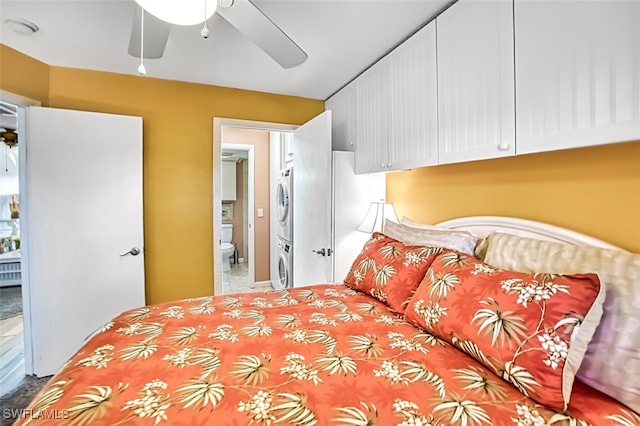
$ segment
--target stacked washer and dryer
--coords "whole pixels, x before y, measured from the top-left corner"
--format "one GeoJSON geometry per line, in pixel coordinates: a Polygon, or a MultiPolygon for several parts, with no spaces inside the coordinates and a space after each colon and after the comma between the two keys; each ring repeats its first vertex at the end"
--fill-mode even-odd
{"type": "Polygon", "coordinates": [[[276,205],[278,224],[278,288],[288,288],[293,287],[293,201],[292,197],[293,193],[293,168],[288,168],[281,171],[279,177],[276,192],[276,205]]]}

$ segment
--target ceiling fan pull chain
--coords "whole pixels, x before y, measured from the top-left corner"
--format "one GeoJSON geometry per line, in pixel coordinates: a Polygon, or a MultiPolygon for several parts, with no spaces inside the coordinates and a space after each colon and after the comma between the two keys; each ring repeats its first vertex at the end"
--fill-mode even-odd
{"type": "Polygon", "coordinates": [[[207,0],[204,0],[204,26],[202,30],[201,31],[201,35],[204,39],[208,39],[210,35],[210,31],[207,26],[207,0]]]}
{"type": "Polygon", "coordinates": [[[140,37],[141,41],[140,56],[140,64],[138,68],[138,73],[143,76],[146,75],[146,69],[144,65],[144,19],[145,11],[141,6],[141,30],[140,37]]]}

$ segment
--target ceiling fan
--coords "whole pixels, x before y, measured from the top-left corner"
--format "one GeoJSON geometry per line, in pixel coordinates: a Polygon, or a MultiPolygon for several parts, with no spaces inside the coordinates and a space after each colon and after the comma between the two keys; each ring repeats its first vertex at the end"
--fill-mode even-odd
{"type": "Polygon", "coordinates": [[[208,39],[209,31],[206,25],[209,18],[216,12],[242,33],[284,68],[291,68],[300,65],[307,59],[308,55],[272,21],[249,0],[135,0],[142,8],[136,8],[128,51],[130,55],[140,58],[142,50],[144,59],[156,59],[162,57],[173,25],[193,25],[205,23],[200,35],[208,39]],[[141,33],[144,38],[144,49],[141,44],[141,33]]]}

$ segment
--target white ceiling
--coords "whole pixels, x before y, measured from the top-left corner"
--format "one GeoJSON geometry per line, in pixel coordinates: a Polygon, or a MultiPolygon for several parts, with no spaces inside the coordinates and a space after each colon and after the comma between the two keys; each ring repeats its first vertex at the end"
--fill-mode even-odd
{"type": "MultiPolygon", "coordinates": [[[[252,0],[262,11],[308,53],[309,57],[301,66],[285,70],[217,14],[208,22],[213,35],[207,40],[200,37],[200,26],[185,27],[173,26],[163,59],[145,60],[147,76],[321,99],[326,99],[445,8],[453,0],[252,0]]],[[[0,0],[0,18],[19,17],[36,23],[41,30],[32,36],[19,35],[2,24],[0,42],[51,65],[106,71],[127,74],[136,74],[139,59],[129,56],[127,51],[135,7],[134,0],[51,0],[47,1],[31,0],[8,1],[0,0]]]]}

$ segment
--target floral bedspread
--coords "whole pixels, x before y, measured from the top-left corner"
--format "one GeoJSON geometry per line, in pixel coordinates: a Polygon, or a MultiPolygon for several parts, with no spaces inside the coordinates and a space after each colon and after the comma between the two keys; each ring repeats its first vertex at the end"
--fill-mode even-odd
{"type": "Polygon", "coordinates": [[[173,425],[403,425],[640,425],[640,417],[623,405],[577,381],[568,413],[553,412],[534,402],[460,350],[393,315],[380,301],[341,285],[320,285],[279,291],[193,299],[145,307],[122,313],[90,339],[36,397],[18,424],[173,425]]]}

